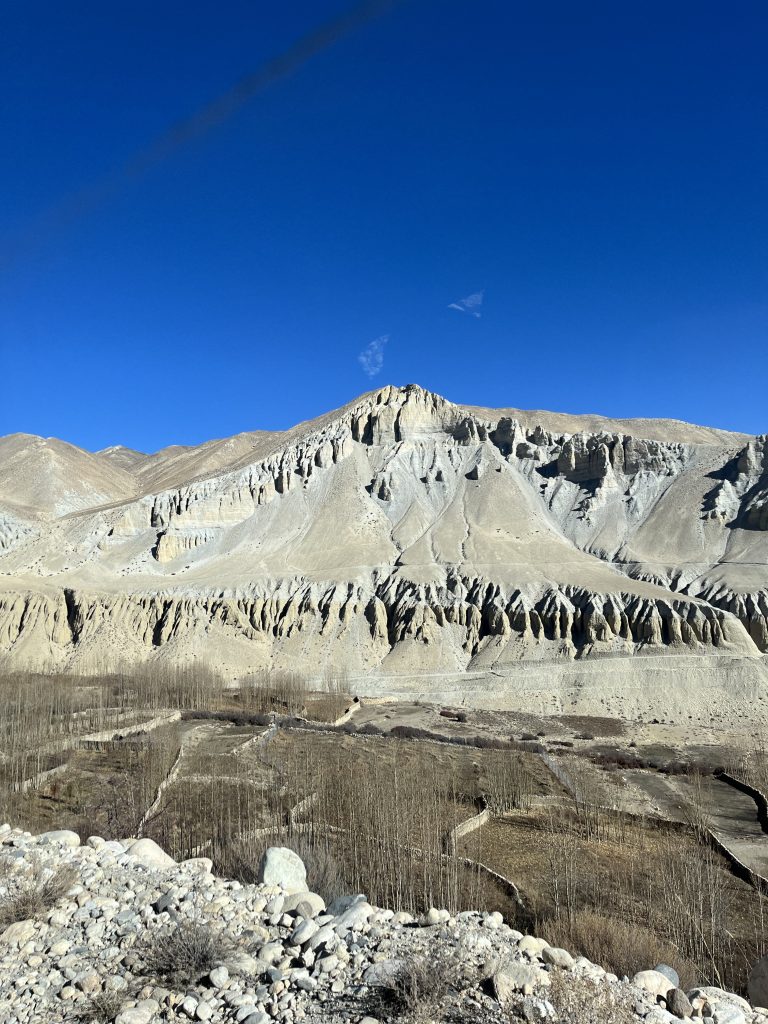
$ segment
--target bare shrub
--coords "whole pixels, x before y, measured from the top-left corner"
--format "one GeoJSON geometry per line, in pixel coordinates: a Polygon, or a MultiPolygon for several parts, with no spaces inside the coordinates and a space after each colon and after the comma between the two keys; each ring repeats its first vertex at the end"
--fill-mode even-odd
{"type": "Polygon", "coordinates": [[[451,995],[455,993],[458,965],[454,957],[443,955],[428,956],[421,954],[411,953],[402,960],[391,981],[383,990],[381,994],[390,1011],[398,1017],[412,1021],[442,1020],[441,1007],[451,995]]]}
{"type": "Polygon", "coordinates": [[[555,1009],[557,1020],[562,1024],[636,1024],[637,1019],[633,1012],[634,1001],[630,992],[624,991],[606,982],[586,978],[573,973],[565,974],[560,970],[551,972],[551,984],[547,992],[547,997],[555,1009]]]}
{"type": "Polygon", "coordinates": [[[362,736],[369,735],[382,736],[382,730],[374,723],[367,723],[357,730],[357,734],[362,736]]]}
{"type": "Polygon", "coordinates": [[[125,995],[119,992],[103,990],[90,996],[83,1007],[78,1009],[78,1018],[83,1021],[90,1022],[94,1024],[111,1024],[120,1012],[125,995]]]}
{"type": "Polygon", "coordinates": [[[621,977],[625,975],[631,977],[639,971],[648,969],[661,962],[672,964],[680,975],[682,988],[690,988],[696,982],[695,973],[673,944],[660,937],[654,932],[636,923],[628,928],[626,919],[619,919],[586,910],[578,910],[569,918],[553,919],[542,923],[542,934],[550,944],[568,949],[575,955],[580,954],[621,977]]]}
{"type": "Polygon", "coordinates": [[[246,726],[250,725],[267,726],[273,722],[273,715],[268,713],[247,712],[233,709],[227,710],[196,709],[182,711],[182,721],[206,720],[228,722],[238,726],[246,726]]]}
{"type": "Polygon", "coordinates": [[[233,957],[236,952],[236,946],[227,936],[207,925],[191,922],[184,922],[168,930],[153,933],[147,937],[141,950],[142,969],[145,976],[170,982],[177,985],[190,984],[233,957]]]}
{"type": "Polygon", "coordinates": [[[68,865],[60,867],[50,875],[39,865],[35,865],[31,873],[10,881],[9,890],[5,896],[0,899],[0,931],[16,922],[37,917],[54,907],[56,903],[63,899],[74,884],[77,877],[75,869],[68,865]]]}
{"type": "Polygon", "coordinates": [[[406,740],[435,740],[439,742],[449,742],[449,737],[442,734],[435,733],[417,726],[403,725],[396,725],[389,731],[389,737],[406,740]]]}

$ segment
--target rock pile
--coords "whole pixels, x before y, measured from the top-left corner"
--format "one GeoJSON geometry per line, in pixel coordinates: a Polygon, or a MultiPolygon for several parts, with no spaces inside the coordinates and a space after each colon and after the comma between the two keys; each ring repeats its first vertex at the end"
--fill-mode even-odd
{"type": "Polygon", "coordinates": [[[2,825],[0,837],[0,1024],[53,1024],[84,1019],[129,1024],[200,1021],[245,1023],[367,1024],[407,1017],[485,1022],[568,1020],[668,1024],[693,1016],[708,1024],[768,1024],[768,1012],[716,987],[682,992],[675,972],[663,965],[622,981],[591,962],[506,926],[500,913],[450,913],[432,908],[421,918],[372,906],[362,894],[340,897],[327,906],[322,897],[307,890],[304,865],[292,851],[272,847],[261,861],[259,885],[244,885],[212,876],[210,861],[202,857],[177,864],[150,839],[111,841],[92,836],[83,846],[75,832],[56,831],[37,836],[2,825]]]}

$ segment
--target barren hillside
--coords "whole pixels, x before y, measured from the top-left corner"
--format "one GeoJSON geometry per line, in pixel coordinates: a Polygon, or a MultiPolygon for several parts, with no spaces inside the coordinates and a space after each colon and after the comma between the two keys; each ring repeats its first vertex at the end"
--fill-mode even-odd
{"type": "Polygon", "coordinates": [[[581,692],[592,683],[656,689],[674,681],[688,693],[735,678],[747,690],[768,682],[768,436],[750,437],[672,421],[635,420],[461,407],[412,385],[375,391],[333,413],[281,433],[255,432],[191,448],[170,448],[149,457],[120,447],[92,454],[62,442],[18,435],[0,439],[0,656],[7,665],[83,669],[112,662],[207,660],[234,674],[272,664],[320,675],[330,668],[368,679],[370,689],[438,689],[470,679],[477,700],[511,701],[524,690],[581,692]]]}

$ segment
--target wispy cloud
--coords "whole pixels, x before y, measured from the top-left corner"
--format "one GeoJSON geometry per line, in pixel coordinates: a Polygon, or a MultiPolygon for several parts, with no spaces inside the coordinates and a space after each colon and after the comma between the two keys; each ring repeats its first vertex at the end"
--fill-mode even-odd
{"type": "Polygon", "coordinates": [[[368,377],[372,378],[382,371],[384,363],[384,349],[389,339],[389,335],[382,335],[369,343],[364,350],[359,353],[358,360],[363,370],[368,377]]]}
{"type": "Polygon", "coordinates": [[[480,308],[483,302],[484,290],[482,290],[450,304],[447,308],[456,310],[463,313],[465,313],[479,319],[482,315],[480,308]]]}

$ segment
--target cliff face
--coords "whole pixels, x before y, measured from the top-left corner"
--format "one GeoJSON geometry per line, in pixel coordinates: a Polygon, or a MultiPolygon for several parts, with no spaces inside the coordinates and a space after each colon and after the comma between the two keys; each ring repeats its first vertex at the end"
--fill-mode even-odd
{"type": "Polygon", "coordinates": [[[327,666],[386,676],[430,671],[500,670],[516,661],[556,662],[645,654],[761,657],[768,647],[768,437],[750,438],[669,422],[610,423],[585,431],[579,417],[459,407],[414,385],[371,392],[337,412],[280,434],[256,434],[151,456],[114,448],[95,455],[42,439],[0,439],[0,657],[9,665],[77,666],[166,659],[208,658],[234,672],[265,665],[284,665],[318,674],[327,666]]]}

